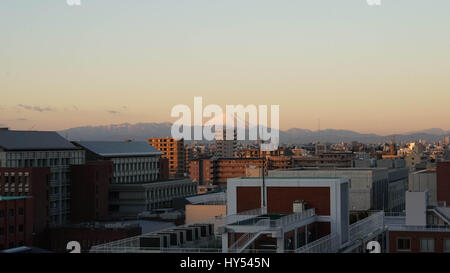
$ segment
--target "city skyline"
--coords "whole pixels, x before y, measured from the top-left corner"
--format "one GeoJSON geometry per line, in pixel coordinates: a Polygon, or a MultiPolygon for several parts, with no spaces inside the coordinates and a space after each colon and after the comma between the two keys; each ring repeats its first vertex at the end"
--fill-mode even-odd
{"type": "Polygon", "coordinates": [[[450,129],[450,112],[448,108],[450,80],[450,40],[446,34],[450,24],[448,1],[435,1],[432,5],[424,1],[382,1],[382,6],[369,6],[364,0],[344,1],[327,1],[326,5],[312,1],[228,1],[224,2],[208,1],[182,2],[166,1],[83,1],[80,7],[69,6],[63,1],[30,1],[26,6],[10,0],[0,2],[0,23],[5,26],[0,42],[0,89],[2,93],[0,104],[0,123],[13,129],[62,130],[80,126],[146,122],[172,122],[169,109],[178,104],[192,105],[193,96],[203,96],[207,104],[280,104],[280,128],[284,130],[291,128],[317,129],[320,118],[321,128],[343,129],[387,135],[433,128],[450,129]]]}

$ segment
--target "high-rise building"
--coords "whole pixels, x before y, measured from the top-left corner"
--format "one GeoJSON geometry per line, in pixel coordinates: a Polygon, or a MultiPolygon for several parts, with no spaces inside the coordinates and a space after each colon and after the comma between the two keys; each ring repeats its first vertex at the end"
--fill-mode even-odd
{"type": "Polygon", "coordinates": [[[173,179],[174,178],[180,178],[184,177],[184,174],[186,170],[186,160],[184,143],[184,139],[178,139],[166,137],[167,138],[149,138],[148,143],[158,150],[163,153],[162,158],[167,158],[169,162],[169,177],[173,179]]]}
{"type": "MultiPolygon", "coordinates": [[[[49,192],[48,196],[49,200],[48,213],[51,226],[64,224],[70,221],[71,211],[70,205],[71,201],[71,195],[70,191],[71,187],[71,174],[70,165],[81,165],[85,163],[85,155],[83,150],[78,148],[65,139],[56,132],[30,131],[18,131],[3,129],[0,132],[0,168],[50,168],[49,187],[49,192]]],[[[9,192],[7,196],[13,196],[18,195],[17,193],[9,192]]]]}
{"type": "Polygon", "coordinates": [[[188,173],[189,169],[189,165],[190,163],[194,158],[194,152],[192,147],[186,147],[185,150],[185,156],[186,154],[185,163],[185,173],[188,173]]]}

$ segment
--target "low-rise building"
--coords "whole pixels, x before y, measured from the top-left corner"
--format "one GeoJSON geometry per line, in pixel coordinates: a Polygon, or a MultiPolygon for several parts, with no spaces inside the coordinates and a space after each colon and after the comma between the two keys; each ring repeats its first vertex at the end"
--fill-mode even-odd
{"type": "Polygon", "coordinates": [[[325,152],[310,156],[292,156],[293,162],[293,167],[322,167],[335,168],[333,167],[341,168],[352,167],[352,163],[355,155],[351,152],[325,152]]]}
{"type": "Polygon", "coordinates": [[[355,211],[380,210],[389,211],[397,211],[403,209],[404,199],[404,194],[407,189],[407,185],[408,173],[406,169],[365,168],[341,168],[331,169],[309,168],[292,168],[294,169],[278,170],[269,171],[269,177],[339,177],[349,179],[350,203],[350,210],[355,211]]]}
{"type": "Polygon", "coordinates": [[[387,251],[391,253],[411,253],[428,252],[437,253],[450,252],[450,207],[439,205],[428,204],[428,192],[414,192],[408,191],[406,195],[406,214],[392,215],[385,217],[385,224],[388,228],[388,242],[389,247],[387,251]]]}
{"type": "Polygon", "coordinates": [[[172,208],[174,199],[183,197],[192,196],[197,194],[197,183],[196,183],[189,179],[182,179],[180,180],[172,180],[160,182],[137,184],[114,184],[110,185],[110,196],[109,200],[110,212],[110,216],[114,218],[130,216],[134,216],[146,211],[151,212],[154,210],[165,208],[172,208]]]}

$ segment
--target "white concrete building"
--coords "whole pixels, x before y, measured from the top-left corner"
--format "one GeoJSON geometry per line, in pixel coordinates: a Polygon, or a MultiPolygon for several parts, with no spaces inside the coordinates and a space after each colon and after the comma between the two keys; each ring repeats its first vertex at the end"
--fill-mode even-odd
{"type": "Polygon", "coordinates": [[[307,168],[293,168],[295,169],[276,170],[268,172],[270,177],[310,177],[314,178],[321,177],[333,178],[331,177],[345,178],[349,179],[350,203],[350,211],[381,210],[387,211],[396,210],[404,201],[404,194],[407,189],[407,171],[403,169],[395,169],[389,170],[385,168],[343,168],[329,169],[307,168]]]}
{"type": "Polygon", "coordinates": [[[422,191],[428,191],[428,196],[430,204],[437,204],[437,194],[436,169],[428,169],[424,170],[415,172],[409,174],[409,185],[408,187],[409,191],[417,192],[422,191]]]}

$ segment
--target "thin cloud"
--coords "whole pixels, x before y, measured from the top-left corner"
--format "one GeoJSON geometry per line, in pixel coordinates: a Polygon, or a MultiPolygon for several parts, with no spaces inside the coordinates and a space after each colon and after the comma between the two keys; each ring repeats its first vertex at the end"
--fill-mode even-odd
{"type": "Polygon", "coordinates": [[[120,114],[120,112],[118,111],[113,110],[109,110],[108,113],[113,114],[120,114]]]}
{"type": "Polygon", "coordinates": [[[33,111],[41,112],[45,112],[56,111],[53,108],[49,107],[34,106],[21,104],[18,104],[18,108],[19,107],[26,110],[33,111]]]}

